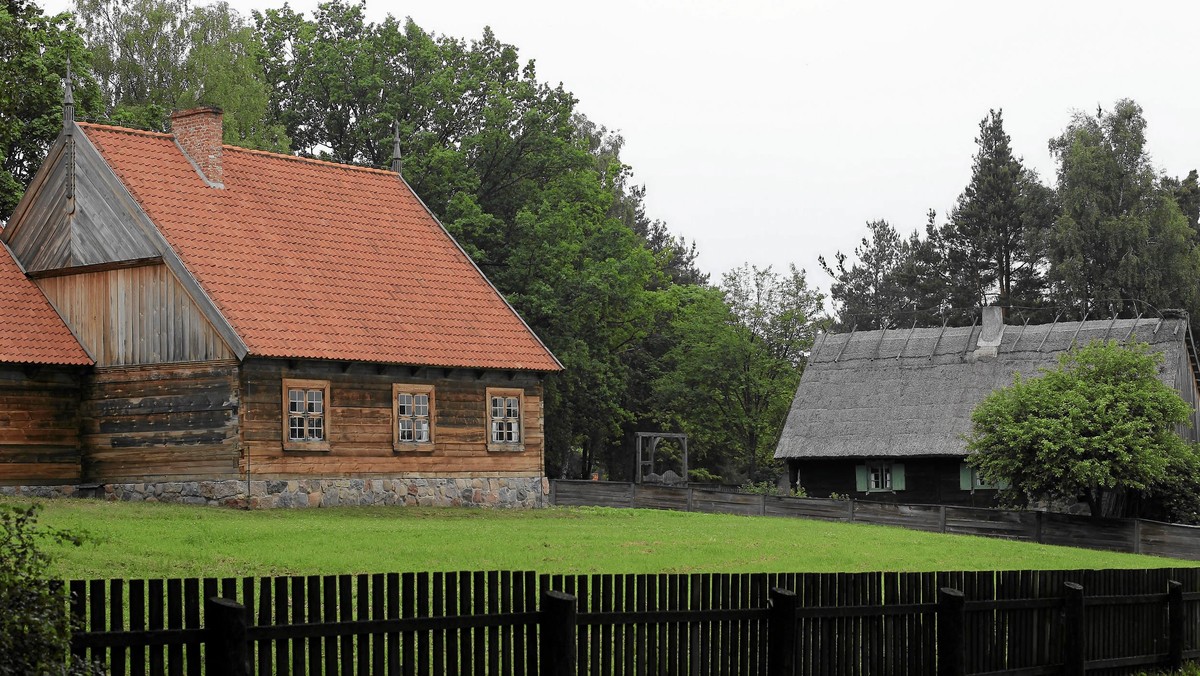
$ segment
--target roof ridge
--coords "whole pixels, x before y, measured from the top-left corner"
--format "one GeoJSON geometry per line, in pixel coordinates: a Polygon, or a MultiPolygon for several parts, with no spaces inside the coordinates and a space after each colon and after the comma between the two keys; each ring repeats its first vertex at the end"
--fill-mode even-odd
{"type": "Polygon", "coordinates": [[[173,135],[167,133],[128,127],[93,122],[77,121],[76,124],[82,128],[92,128],[105,131],[112,131],[126,133],[132,135],[136,135],[161,138],[173,138],[173,135]]]}
{"type": "MultiPolygon", "coordinates": [[[[230,144],[222,143],[222,149],[282,159],[338,168],[372,173],[384,175],[396,175],[391,170],[346,163],[310,158],[292,154],[248,148],[230,144]]],[[[139,129],[128,127],[91,122],[77,122],[81,127],[107,131],[111,131],[155,138],[174,139],[174,135],[170,133],[139,129]]]]}
{"type": "Polygon", "coordinates": [[[351,170],[361,171],[392,176],[397,176],[396,172],[389,170],[359,165],[329,161],[289,154],[248,148],[227,144],[222,144],[223,149],[287,160],[351,170]]]}

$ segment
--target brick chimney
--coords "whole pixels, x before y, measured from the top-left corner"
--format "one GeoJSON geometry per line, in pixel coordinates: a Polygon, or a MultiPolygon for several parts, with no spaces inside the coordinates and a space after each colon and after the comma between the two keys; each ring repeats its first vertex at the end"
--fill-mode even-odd
{"type": "Polygon", "coordinates": [[[223,110],[218,107],[200,107],[176,112],[171,115],[171,129],[177,144],[192,163],[205,181],[212,187],[223,188],[222,148],[223,126],[223,110]]]}

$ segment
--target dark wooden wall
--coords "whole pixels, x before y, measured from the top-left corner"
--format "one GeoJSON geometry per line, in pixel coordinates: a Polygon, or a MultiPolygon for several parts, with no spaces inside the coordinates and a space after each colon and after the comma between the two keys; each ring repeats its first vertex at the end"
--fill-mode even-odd
{"type": "Polygon", "coordinates": [[[84,480],[105,483],[128,483],[239,478],[240,443],[238,437],[238,364],[233,361],[118,368],[96,368],[83,392],[84,480]]]}
{"type": "Polygon", "coordinates": [[[834,492],[851,497],[876,501],[928,504],[941,504],[986,507],[995,506],[996,491],[980,489],[973,491],[960,490],[960,458],[905,458],[896,460],[904,465],[906,486],[904,491],[864,493],[856,490],[855,467],[865,461],[858,459],[831,459],[789,460],[789,466],[799,473],[799,482],[811,497],[827,497],[834,492]]]}
{"type": "Polygon", "coordinates": [[[252,479],[381,476],[399,477],[410,476],[541,476],[543,472],[543,422],[541,382],[536,374],[294,360],[248,359],[242,368],[242,436],[252,479]],[[284,451],[282,436],[282,379],[328,380],[331,388],[326,419],[329,451],[284,451]],[[434,386],[435,425],[432,451],[397,451],[393,449],[391,401],[393,383],[434,386]],[[487,449],[487,387],[518,388],[524,391],[523,409],[524,442],[522,451],[491,451],[487,449]]]}
{"type": "Polygon", "coordinates": [[[76,484],[80,477],[79,410],[83,369],[51,366],[0,364],[0,485],[76,484]]]}

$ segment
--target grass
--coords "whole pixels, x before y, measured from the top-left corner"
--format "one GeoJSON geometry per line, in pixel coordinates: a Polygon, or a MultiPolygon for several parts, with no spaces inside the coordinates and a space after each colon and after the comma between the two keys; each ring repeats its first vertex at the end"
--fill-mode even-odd
{"type": "MultiPolygon", "coordinates": [[[[511,569],[555,573],[894,571],[1110,568],[1144,568],[1200,565],[1195,562],[960,536],[951,536],[861,524],[845,524],[794,519],[602,508],[556,508],[528,511],[439,508],[373,507],[251,511],[144,503],[119,503],[85,500],[44,501],[41,524],[87,534],[88,542],[81,547],[52,546],[53,574],[65,578],[127,578],[361,573],[368,572],[511,569]]],[[[28,503],[6,498],[0,505],[28,503]]]]}

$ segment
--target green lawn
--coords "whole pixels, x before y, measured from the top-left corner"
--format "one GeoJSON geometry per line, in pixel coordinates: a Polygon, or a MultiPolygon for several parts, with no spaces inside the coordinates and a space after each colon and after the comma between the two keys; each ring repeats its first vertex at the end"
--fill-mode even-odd
{"type": "MultiPolygon", "coordinates": [[[[1140,568],[1200,565],[1194,562],[1020,543],[985,538],[938,535],[896,528],[795,519],[598,508],[558,508],[530,511],[505,511],[458,508],[391,508],[375,507],[253,511],[140,503],[115,503],[87,500],[45,501],[40,523],[87,534],[88,542],[81,547],[53,546],[53,574],[66,578],[108,578],[221,576],[506,569],[558,573],[728,572],[1119,568],[1140,568]]],[[[7,498],[0,505],[28,504],[7,498]]]]}

